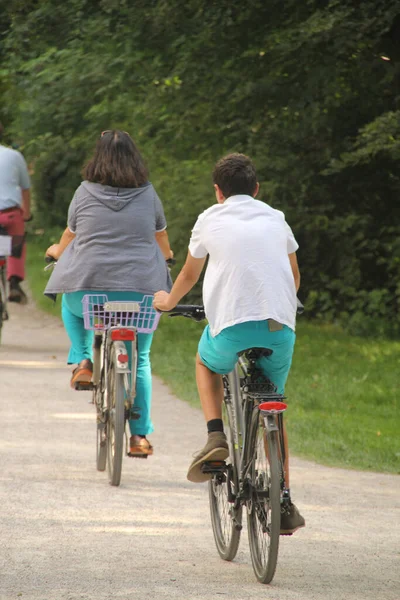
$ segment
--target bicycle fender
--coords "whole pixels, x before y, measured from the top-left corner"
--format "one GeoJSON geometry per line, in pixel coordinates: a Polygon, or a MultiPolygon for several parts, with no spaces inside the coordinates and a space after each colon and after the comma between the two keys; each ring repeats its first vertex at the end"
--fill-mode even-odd
{"type": "Polygon", "coordinates": [[[132,372],[129,368],[129,363],[128,354],[124,342],[120,341],[113,342],[115,350],[117,362],[116,360],[116,372],[118,373],[127,374],[132,372]]]}
{"type": "Polygon", "coordinates": [[[264,420],[265,426],[267,433],[269,433],[275,431],[279,431],[279,429],[276,416],[274,415],[266,415],[268,416],[264,416],[264,420]]]}

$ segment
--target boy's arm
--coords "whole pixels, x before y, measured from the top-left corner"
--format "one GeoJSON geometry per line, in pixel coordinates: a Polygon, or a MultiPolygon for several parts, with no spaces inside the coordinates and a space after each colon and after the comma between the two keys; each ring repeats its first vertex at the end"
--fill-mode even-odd
{"type": "Polygon", "coordinates": [[[156,292],[154,296],[154,300],[153,304],[156,309],[163,311],[167,311],[171,310],[178,304],[182,297],[186,295],[194,286],[197,282],[199,278],[205,263],[207,257],[201,258],[195,258],[188,252],[186,261],[174,284],[170,293],[163,291],[156,292]]]}
{"type": "Polygon", "coordinates": [[[299,289],[300,285],[300,273],[298,265],[296,253],[295,252],[288,255],[293,274],[296,289],[296,293],[299,289]]]}

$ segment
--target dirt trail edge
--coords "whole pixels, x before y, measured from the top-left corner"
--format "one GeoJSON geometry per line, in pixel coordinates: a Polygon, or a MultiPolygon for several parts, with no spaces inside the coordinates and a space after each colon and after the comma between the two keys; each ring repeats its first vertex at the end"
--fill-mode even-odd
{"type": "Polygon", "coordinates": [[[150,438],[155,448],[155,455],[147,460],[124,458],[121,487],[109,487],[106,474],[97,472],[95,466],[95,415],[87,393],[69,390],[70,368],[65,365],[68,341],[59,321],[36,310],[31,303],[26,307],[12,307],[10,320],[5,323],[0,354],[0,391],[1,421],[0,452],[0,600],[45,600],[174,599],[191,600],[267,598],[273,600],[400,600],[399,530],[400,477],[329,468],[292,458],[292,489],[295,500],[306,519],[307,527],[290,538],[281,538],[278,568],[272,585],[264,586],[256,582],[251,565],[245,528],[237,557],[231,564],[220,560],[215,549],[209,518],[207,486],[190,484],[186,479],[186,469],[193,453],[203,446],[205,429],[201,413],[172,395],[166,387],[155,377],[153,395],[155,432],[150,438]]]}

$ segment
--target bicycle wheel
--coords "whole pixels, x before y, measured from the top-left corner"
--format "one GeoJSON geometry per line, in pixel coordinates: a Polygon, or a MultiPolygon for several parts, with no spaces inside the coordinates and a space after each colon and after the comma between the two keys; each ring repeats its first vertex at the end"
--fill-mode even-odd
{"type": "Polygon", "coordinates": [[[96,409],[96,432],[97,430],[96,439],[96,466],[98,471],[103,471],[106,469],[107,455],[107,426],[106,415],[104,409],[104,395],[101,388],[101,383],[93,390],[93,398],[96,409]]]}
{"type": "Polygon", "coordinates": [[[252,454],[252,462],[250,471],[252,492],[247,505],[247,517],[249,542],[252,564],[257,579],[262,583],[270,583],[273,578],[276,567],[278,554],[280,530],[280,469],[278,455],[278,435],[275,430],[266,434],[264,423],[262,416],[257,407],[253,412],[250,450],[252,454]]]}
{"type": "Polygon", "coordinates": [[[229,446],[229,457],[226,461],[227,465],[227,471],[222,473],[215,474],[209,483],[209,496],[211,519],[215,543],[219,554],[221,558],[227,561],[231,561],[236,555],[240,540],[242,517],[242,506],[235,507],[233,501],[238,489],[238,449],[234,447],[233,426],[232,396],[233,390],[230,391],[231,398],[223,403],[223,416],[224,428],[227,438],[229,446]]]}
{"type": "Polygon", "coordinates": [[[124,388],[123,375],[117,372],[115,346],[111,345],[110,358],[108,368],[107,403],[108,414],[107,425],[107,461],[109,480],[111,485],[116,486],[120,485],[124,444],[125,421],[124,388]]]}
{"type": "Polygon", "coordinates": [[[3,303],[0,294],[0,341],[1,343],[1,338],[3,322],[3,303]]]}
{"type": "Polygon", "coordinates": [[[107,415],[104,403],[105,398],[104,393],[104,371],[101,366],[101,356],[102,338],[96,336],[93,351],[93,383],[94,387],[93,392],[93,401],[96,411],[96,466],[98,471],[104,471],[106,467],[107,457],[107,415]]]}
{"type": "Polygon", "coordinates": [[[6,295],[7,291],[6,286],[6,280],[5,271],[4,267],[0,267],[0,343],[1,341],[1,337],[3,324],[6,311],[6,295]]]}

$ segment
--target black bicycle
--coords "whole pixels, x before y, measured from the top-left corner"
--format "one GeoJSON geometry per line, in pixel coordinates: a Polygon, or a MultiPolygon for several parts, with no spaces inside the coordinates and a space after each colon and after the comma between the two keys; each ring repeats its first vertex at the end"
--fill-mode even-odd
{"type": "MultiPolygon", "coordinates": [[[[246,508],[249,543],[253,568],[258,581],[269,584],[274,576],[277,563],[280,533],[281,515],[290,506],[290,496],[285,481],[285,452],[283,432],[283,414],[287,407],[284,396],[277,393],[275,387],[257,366],[261,357],[270,355],[273,351],[263,348],[252,348],[242,352],[234,370],[223,378],[224,391],[223,420],[229,447],[229,458],[225,461],[206,462],[201,469],[210,475],[209,497],[212,527],[217,550],[222,559],[229,561],[233,560],[238,550],[242,526],[243,508],[246,508]]],[[[170,312],[170,316],[183,316],[199,321],[205,318],[204,307],[179,305],[170,312]]],[[[302,312],[304,307],[299,303],[298,312],[302,312]]]]}

